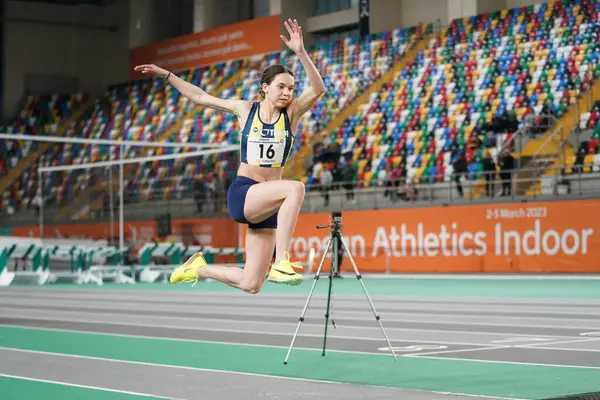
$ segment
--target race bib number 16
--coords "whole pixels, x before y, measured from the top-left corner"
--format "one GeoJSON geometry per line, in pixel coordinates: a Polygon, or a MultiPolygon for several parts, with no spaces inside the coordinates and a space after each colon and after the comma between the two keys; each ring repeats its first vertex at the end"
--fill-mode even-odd
{"type": "Polygon", "coordinates": [[[253,164],[282,164],[285,148],[285,140],[256,140],[248,139],[248,150],[247,157],[249,162],[253,164]]]}

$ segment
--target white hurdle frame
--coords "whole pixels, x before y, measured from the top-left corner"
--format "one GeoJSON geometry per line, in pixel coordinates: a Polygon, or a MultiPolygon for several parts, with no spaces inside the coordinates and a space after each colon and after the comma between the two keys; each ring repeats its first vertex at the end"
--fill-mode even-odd
{"type": "MultiPolygon", "coordinates": [[[[53,167],[38,167],[38,195],[40,199],[39,225],[40,233],[40,239],[43,239],[43,211],[44,207],[43,190],[43,172],[68,171],[98,167],[107,167],[119,165],[119,251],[124,251],[124,243],[123,188],[123,165],[129,164],[194,157],[232,151],[239,151],[239,145],[221,144],[181,143],[137,141],[122,141],[102,139],[88,139],[48,136],[42,136],[0,133],[0,139],[24,141],[33,141],[63,143],[76,143],[119,147],[119,156],[117,160],[70,165],[61,165],[53,167]],[[150,147],[162,148],[166,147],[181,148],[194,148],[205,149],[190,152],[133,158],[129,159],[123,159],[124,150],[127,146],[150,147]]],[[[123,261],[120,257],[119,264],[123,261]]]]}
{"type": "Polygon", "coordinates": [[[111,145],[116,146],[120,145],[146,147],[155,147],[162,148],[167,147],[184,148],[188,147],[195,148],[215,148],[229,146],[226,144],[212,144],[190,143],[162,142],[138,141],[99,139],[85,139],[68,137],[46,136],[33,135],[15,134],[0,133],[0,139],[27,141],[37,141],[44,142],[67,143],[91,144],[102,145],[111,145]]]}

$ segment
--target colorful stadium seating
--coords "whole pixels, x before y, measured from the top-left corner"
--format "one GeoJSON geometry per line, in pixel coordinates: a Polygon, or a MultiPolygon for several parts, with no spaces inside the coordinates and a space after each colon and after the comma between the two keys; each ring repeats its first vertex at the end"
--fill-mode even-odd
{"type": "MultiPolygon", "coordinates": [[[[481,136],[477,129],[508,110],[514,110],[519,122],[531,112],[540,113],[545,104],[559,118],[581,93],[589,88],[593,79],[600,76],[600,70],[597,66],[600,55],[598,15],[600,3],[580,0],[571,2],[557,2],[491,13],[453,21],[444,34],[432,40],[428,49],[419,53],[417,59],[394,77],[380,93],[372,93],[368,103],[362,105],[360,113],[347,119],[340,128],[331,132],[331,139],[350,152],[357,171],[354,178],[369,186],[377,183],[387,171],[400,168],[400,175],[416,182],[449,181],[453,171],[453,162],[459,152],[465,152],[469,163],[468,179],[480,179],[483,154],[488,148],[493,156],[510,134],[489,139],[481,136]]],[[[307,177],[306,182],[316,182],[315,177],[307,177]]]]}
{"type": "MultiPolygon", "coordinates": [[[[51,135],[55,134],[60,121],[69,118],[74,110],[87,100],[85,94],[76,94],[74,95],[59,95],[29,96],[26,100],[25,106],[19,113],[16,118],[7,125],[1,128],[3,133],[14,134],[41,135],[51,135]]],[[[39,143],[30,141],[26,142],[20,141],[0,140],[0,172],[6,173],[7,170],[14,167],[18,161],[27,156],[39,143]]]]}
{"type": "MultiPolygon", "coordinates": [[[[66,131],[66,135],[71,137],[122,140],[156,140],[193,106],[170,85],[165,85],[162,79],[143,79],[133,82],[111,87],[105,95],[97,100],[78,121],[74,122],[66,131]]],[[[37,169],[39,165],[43,166],[103,161],[118,158],[118,149],[104,146],[76,144],[54,145],[9,188],[9,199],[17,206],[29,201],[37,189],[37,169]],[[20,196],[25,186],[30,189],[20,196]]],[[[107,180],[106,170],[94,169],[88,171],[80,170],[65,172],[54,172],[45,175],[44,186],[44,196],[48,204],[64,205],[90,186],[107,180]]],[[[238,60],[187,71],[180,76],[210,90],[218,86],[225,78],[239,69],[242,62],[238,60]]],[[[131,147],[127,153],[127,157],[139,157],[143,153],[140,147],[131,147]]]]}
{"type": "MultiPolygon", "coordinates": [[[[469,164],[467,178],[480,179],[484,153],[496,154],[499,148],[512,137],[513,132],[494,134],[488,138],[481,134],[481,127],[512,110],[521,125],[527,115],[547,110],[559,118],[600,75],[599,13],[600,3],[590,0],[575,0],[547,3],[458,19],[429,41],[429,46],[362,105],[357,112],[331,131],[324,132],[325,127],[387,71],[422,37],[420,28],[403,29],[369,36],[318,44],[309,50],[325,81],[327,92],[307,114],[296,132],[296,148],[311,143],[314,136],[329,135],[329,142],[340,145],[356,168],[354,179],[373,186],[392,174],[420,183],[447,181],[451,179],[454,161],[459,153],[465,153],[469,164]]],[[[189,117],[193,105],[159,79],[147,79],[115,86],[66,132],[75,137],[140,140],[162,140],[181,143],[239,143],[236,118],[220,111],[199,108],[189,117]],[[180,129],[172,129],[178,121],[182,121],[180,129]]],[[[128,200],[179,198],[192,190],[192,178],[200,173],[209,181],[216,174],[224,177],[234,175],[238,161],[236,152],[194,159],[141,164],[127,180],[128,200]]],[[[257,99],[261,69],[273,63],[284,63],[295,73],[298,94],[307,86],[308,80],[296,57],[286,51],[187,71],[182,75],[217,96],[257,99]],[[219,93],[214,91],[232,76],[237,78],[219,93]]],[[[23,204],[35,194],[36,166],[91,162],[116,158],[117,150],[84,145],[56,145],[23,175],[0,199],[1,204],[23,204]]],[[[64,205],[87,188],[106,180],[105,171],[49,173],[44,187],[46,200],[64,205]]],[[[593,139],[586,143],[587,160],[598,163],[599,108],[582,115],[580,124],[594,130],[593,139]]],[[[69,115],[57,102],[45,112],[56,120],[69,115]]],[[[162,154],[182,150],[162,149],[145,153],[138,148],[130,148],[126,156],[135,157],[144,154],[162,154]]],[[[0,142],[0,155],[12,151],[7,142],[0,142]]],[[[318,177],[306,176],[303,182],[316,184],[318,177]]],[[[0,163],[0,170],[11,169],[12,163],[0,163]]],[[[31,122],[16,124],[15,133],[31,122]]]]}
{"type": "MultiPolygon", "coordinates": [[[[87,95],[83,94],[61,95],[44,95],[30,96],[26,99],[24,107],[15,118],[7,125],[1,128],[1,132],[11,134],[42,135],[55,135],[59,124],[62,120],[70,118],[74,110],[78,109],[80,105],[87,102],[87,95]]],[[[26,141],[14,141],[0,139],[0,176],[3,176],[21,160],[37,148],[40,142],[26,141]]],[[[5,208],[19,209],[21,204],[28,201],[34,196],[36,183],[34,179],[22,179],[16,184],[11,186],[0,198],[0,208],[5,208]]],[[[28,174],[26,178],[32,178],[28,174]]]]}
{"type": "Polygon", "coordinates": [[[580,141],[578,150],[576,149],[577,153],[569,157],[568,156],[566,174],[579,173],[600,172],[600,121],[600,100],[595,103],[590,111],[582,114],[579,123],[579,128],[581,132],[588,132],[592,136],[587,140],[580,141]],[[583,164],[584,168],[572,168],[578,164],[583,164]]]}

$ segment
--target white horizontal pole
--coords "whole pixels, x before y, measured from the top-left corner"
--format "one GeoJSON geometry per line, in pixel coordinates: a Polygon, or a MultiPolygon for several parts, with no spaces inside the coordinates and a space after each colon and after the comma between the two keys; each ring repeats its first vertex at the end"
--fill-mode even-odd
{"type": "Polygon", "coordinates": [[[69,165],[63,165],[51,167],[39,167],[38,171],[43,172],[66,171],[99,167],[107,167],[124,164],[144,163],[145,162],[165,160],[185,158],[200,156],[231,151],[238,151],[240,146],[234,145],[227,145],[229,146],[216,149],[201,150],[193,152],[187,152],[175,154],[167,154],[158,156],[154,156],[117,160],[113,160],[100,162],[69,165]]]}
{"type": "Polygon", "coordinates": [[[123,145],[128,146],[155,147],[162,148],[167,147],[184,148],[188,147],[195,148],[218,148],[226,146],[230,144],[213,144],[191,143],[160,142],[138,141],[119,140],[74,138],[53,136],[46,136],[0,133],[0,139],[28,141],[53,142],[60,143],[68,143],[91,144],[109,146],[118,146],[123,145]]]}

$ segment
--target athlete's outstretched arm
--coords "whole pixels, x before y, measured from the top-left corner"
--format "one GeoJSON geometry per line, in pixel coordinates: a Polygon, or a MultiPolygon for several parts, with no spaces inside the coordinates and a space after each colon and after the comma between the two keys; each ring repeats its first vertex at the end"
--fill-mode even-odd
{"type": "Polygon", "coordinates": [[[153,64],[144,64],[135,67],[134,71],[140,71],[144,74],[154,75],[165,79],[170,83],[184,96],[190,100],[202,106],[225,111],[233,114],[239,117],[245,105],[245,101],[236,99],[221,99],[213,96],[207,93],[199,87],[192,84],[180,78],[173,73],[168,71],[153,64]]]}
{"type": "Polygon", "coordinates": [[[311,108],[320,96],[324,93],[325,89],[324,83],[320,74],[310,58],[304,47],[302,30],[297,21],[289,19],[290,20],[283,22],[290,35],[290,40],[286,39],[284,35],[279,35],[284,42],[297,56],[305,69],[311,85],[293,102],[293,112],[296,118],[301,116],[311,108]]]}

